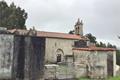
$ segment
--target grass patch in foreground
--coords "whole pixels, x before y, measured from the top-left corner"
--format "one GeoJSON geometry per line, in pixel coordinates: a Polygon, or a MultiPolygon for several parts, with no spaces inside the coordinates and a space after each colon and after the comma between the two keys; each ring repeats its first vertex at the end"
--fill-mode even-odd
{"type": "Polygon", "coordinates": [[[88,78],[83,77],[81,78],[75,80],[91,80],[88,78]]]}
{"type": "MultiPolygon", "coordinates": [[[[100,79],[103,80],[120,80],[120,76],[115,76],[117,77],[110,77],[107,79],[100,79]]],[[[83,77],[75,80],[93,80],[88,78],[83,77]]],[[[93,79],[96,80],[101,80],[99,79],[93,79]]]]}
{"type": "Polygon", "coordinates": [[[112,77],[107,80],[120,80],[120,76],[115,76],[117,77],[112,77]]]}

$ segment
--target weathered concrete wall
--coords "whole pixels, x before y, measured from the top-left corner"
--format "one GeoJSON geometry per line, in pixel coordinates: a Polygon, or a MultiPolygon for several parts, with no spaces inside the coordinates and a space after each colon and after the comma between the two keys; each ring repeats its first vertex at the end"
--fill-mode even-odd
{"type": "Polygon", "coordinates": [[[13,49],[14,45],[13,44],[14,36],[9,34],[0,34],[0,79],[7,79],[11,78],[11,72],[12,70],[11,71],[13,56],[13,49]]]}
{"type": "Polygon", "coordinates": [[[80,41],[75,41],[75,47],[82,48],[88,47],[87,46],[87,41],[83,40],[78,40],[80,41]]]}
{"type": "Polygon", "coordinates": [[[116,76],[117,75],[116,72],[117,74],[116,69],[116,51],[114,51],[110,54],[113,54],[113,76],[116,76]]]}
{"type": "Polygon", "coordinates": [[[25,57],[25,50],[24,45],[25,47],[25,40],[24,42],[25,37],[19,37],[15,36],[14,41],[14,50],[13,59],[12,72],[12,80],[14,80],[18,79],[19,80],[19,79],[23,80],[24,78],[24,69],[25,61],[24,63],[25,57]]]}
{"type": "Polygon", "coordinates": [[[30,38],[32,39],[28,39],[31,37],[27,37],[25,41],[27,42],[26,46],[25,50],[26,48],[26,52],[24,53],[26,53],[25,60],[25,80],[28,80],[26,79],[31,80],[43,80],[44,78],[44,63],[45,49],[45,38],[33,37],[30,38]]]}
{"type": "Polygon", "coordinates": [[[109,52],[99,51],[79,51],[75,50],[74,53],[75,59],[75,63],[76,69],[75,67],[76,71],[76,77],[85,76],[96,77],[94,78],[101,77],[107,77],[107,54],[109,54],[109,52]]]}
{"type": "Polygon", "coordinates": [[[107,70],[108,76],[116,76],[116,70],[115,72],[116,68],[116,51],[108,51],[107,56],[107,70]]]}
{"type": "Polygon", "coordinates": [[[57,54],[56,53],[58,49],[61,49],[63,52],[63,57],[66,55],[72,55],[72,49],[74,45],[74,40],[62,39],[50,38],[46,38],[46,41],[45,54],[46,52],[45,57],[45,61],[48,62],[56,62],[56,56],[57,54]]]}
{"type": "Polygon", "coordinates": [[[72,80],[70,79],[75,78],[74,75],[74,67],[72,66],[63,65],[62,63],[62,65],[58,64],[60,65],[52,64],[47,64],[48,66],[45,65],[45,79],[54,80],[54,79],[65,80],[72,80]]]}
{"type": "Polygon", "coordinates": [[[43,80],[44,70],[44,63],[45,47],[45,39],[43,38],[35,37],[19,36],[15,36],[15,45],[13,57],[14,60],[13,61],[12,80],[43,80]]]}

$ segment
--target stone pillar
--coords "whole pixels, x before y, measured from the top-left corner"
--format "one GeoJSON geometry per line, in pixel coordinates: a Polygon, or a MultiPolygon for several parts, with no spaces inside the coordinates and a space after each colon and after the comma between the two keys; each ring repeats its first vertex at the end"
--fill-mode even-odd
{"type": "Polygon", "coordinates": [[[113,51],[113,76],[116,76],[116,51],[113,51]]]}

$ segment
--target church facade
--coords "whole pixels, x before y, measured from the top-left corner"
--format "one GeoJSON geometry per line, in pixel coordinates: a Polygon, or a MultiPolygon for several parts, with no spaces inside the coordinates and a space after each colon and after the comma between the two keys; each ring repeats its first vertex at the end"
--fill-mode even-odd
{"type": "MultiPolygon", "coordinates": [[[[112,48],[102,48],[94,46],[91,46],[89,40],[86,36],[83,35],[83,22],[78,19],[74,27],[73,34],[62,33],[54,32],[36,31],[34,28],[29,30],[21,30],[19,29],[7,30],[8,34],[4,34],[7,35],[12,34],[11,40],[15,43],[12,43],[13,47],[13,49],[11,46],[11,55],[16,54],[14,52],[18,48],[14,48],[14,45],[17,44],[21,44],[19,40],[18,41],[16,44],[14,41],[16,41],[16,36],[23,36],[19,39],[22,40],[25,42],[23,49],[27,50],[27,48],[30,50],[32,49],[34,50],[33,53],[31,52],[33,51],[26,51],[22,52],[28,55],[28,52],[30,52],[31,55],[35,55],[33,54],[34,53],[41,55],[39,54],[45,54],[41,57],[45,57],[41,59],[39,59],[36,55],[34,56],[38,58],[33,58],[34,60],[33,61],[37,61],[38,63],[40,62],[36,60],[44,60],[43,61],[39,63],[45,63],[40,65],[44,66],[44,64],[58,64],[58,65],[63,63],[70,62],[74,67],[75,78],[76,77],[92,77],[90,78],[96,77],[100,77],[115,76],[116,74],[115,68],[116,64],[116,50],[112,48]],[[25,45],[25,44],[29,44],[29,45],[34,44],[33,47],[29,48],[30,47],[25,45]],[[39,46],[34,47],[34,46],[38,44],[35,42],[38,42],[39,46]],[[31,43],[29,42],[29,38],[31,42],[31,43]],[[27,39],[28,41],[26,41],[27,39]],[[36,39],[37,38],[39,39],[36,39]],[[39,52],[36,52],[37,51],[39,52]]],[[[28,64],[29,60],[28,62],[25,62],[27,57],[24,57],[23,62],[23,63],[28,64]]],[[[12,56],[11,58],[11,64],[13,64],[12,62],[14,61],[12,56]]],[[[28,74],[26,73],[22,76],[26,76],[28,74]]],[[[13,65],[9,65],[9,67],[13,67],[13,65]]],[[[0,53],[0,54],[2,57],[2,53],[0,53]]],[[[26,67],[22,67],[25,68],[26,70],[26,67]]],[[[18,55],[19,52],[17,52],[18,55]]],[[[15,64],[14,67],[16,67],[15,64]]],[[[8,71],[9,72],[12,70],[8,71]]],[[[0,35],[2,35],[1,33],[0,35]]],[[[5,52],[4,54],[6,54],[5,52]]],[[[37,62],[33,62],[35,63],[37,62]]],[[[36,65],[38,64],[34,64],[36,65]]]]}

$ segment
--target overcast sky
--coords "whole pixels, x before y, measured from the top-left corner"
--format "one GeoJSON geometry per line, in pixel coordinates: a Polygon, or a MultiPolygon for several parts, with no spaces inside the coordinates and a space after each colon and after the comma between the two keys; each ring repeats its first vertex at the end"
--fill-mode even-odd
{"type": "Polygon", "coordinates": [[[89,33],[91,33],[97,37],[98,41],[110,42],[115,45],[120,46],[120,41],[117,37],[117,35],[120,35],[120,0],[4,0],[7,1],[9,5],[12,1],[16,4],[16,5],[21,7],[21,8],[25,9],[28,14],[28,18],[26,24],[28,29],[29,27],[35,26],[36,29],[44,31],[64,32],[68,32],[74,28],[74,25],[78,18],[82,19],[84,23],[84,34],[89,33]]]}

